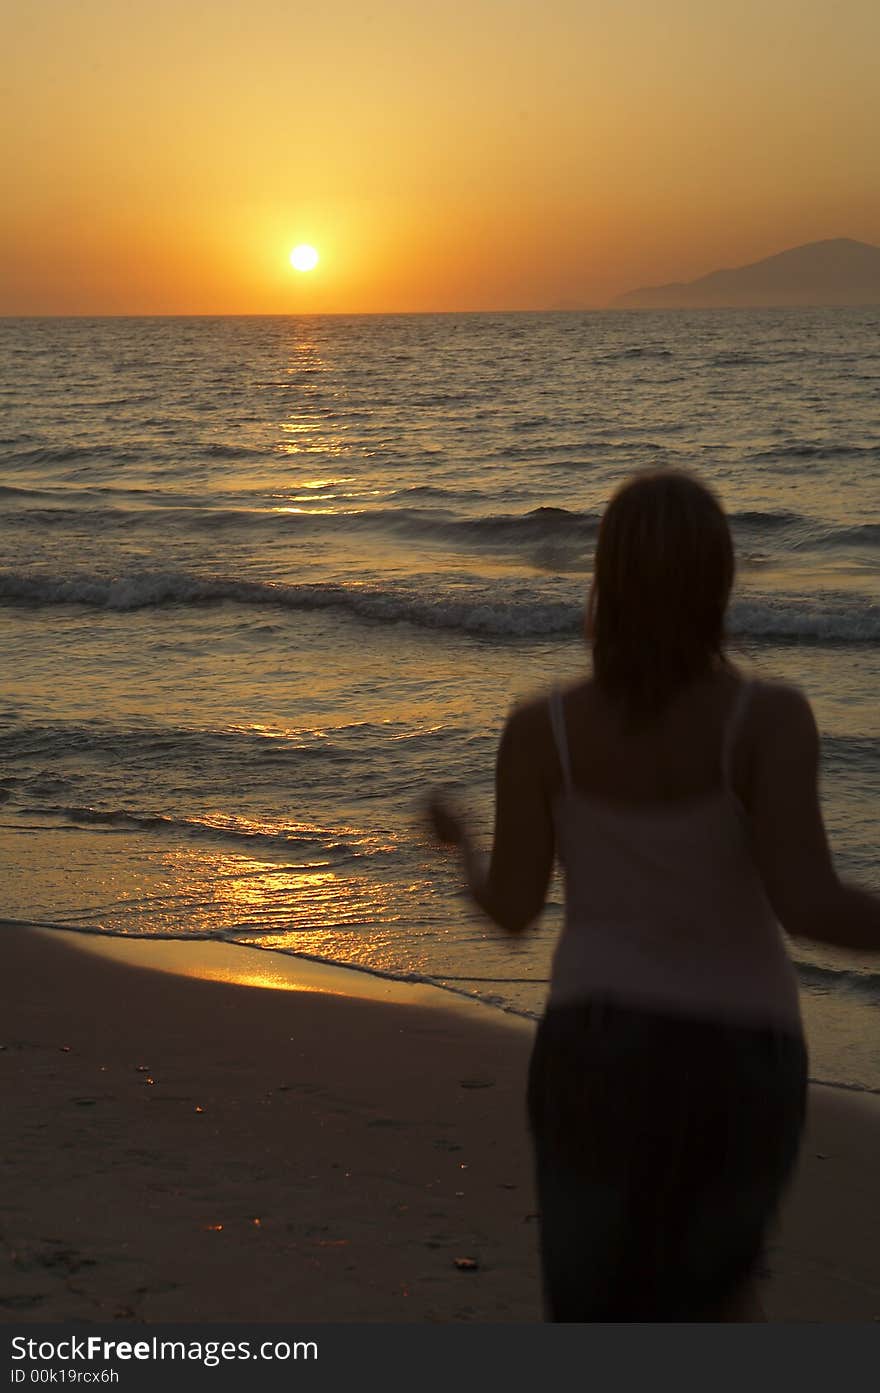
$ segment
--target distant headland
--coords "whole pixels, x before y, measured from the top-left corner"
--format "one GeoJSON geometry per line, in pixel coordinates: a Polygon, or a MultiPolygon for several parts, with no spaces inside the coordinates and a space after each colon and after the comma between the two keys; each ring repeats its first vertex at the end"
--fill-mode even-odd
{"type": "Polygon", "coordinates": [[[880,247],[846,238],[836,238],[805,244],[738,268],[717,270],[694,281],[642,288],[623,294],[611,302],[611,308],[674,308],[880,305],[880,247]]]}

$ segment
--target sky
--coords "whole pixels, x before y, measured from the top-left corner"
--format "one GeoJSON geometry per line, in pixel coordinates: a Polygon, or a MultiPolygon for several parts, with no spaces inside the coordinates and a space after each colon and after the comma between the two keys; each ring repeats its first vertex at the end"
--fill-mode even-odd
{"type": "Polygon", "coordinates": [[[351,313],[595,307],[636,286],[688,279],[820,238],[843,236],[880,244],[880,82],[880,4],[872,0],[365,0],[4,0],[0,47],[0,189],[0,314],[146,314],[351,313]],[[293,271],[288,254],[297,243],[313,244],[322,259],[312,273],[293,271]]]}

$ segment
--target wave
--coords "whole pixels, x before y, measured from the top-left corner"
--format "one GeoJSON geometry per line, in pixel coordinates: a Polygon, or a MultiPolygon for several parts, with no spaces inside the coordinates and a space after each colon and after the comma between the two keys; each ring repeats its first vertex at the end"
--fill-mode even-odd
{"type": "Polygon", "coordinates": [[[43,445],[12,452],[4,457],[3,462],[5,468],[25,468],[31,466],[58,465],[92,462],[96,460],[112,459],[116,463],[125,463],[141,459],[141,453],[130,448],[121,449],[115,444],[95,444],[86,445],[47,446],[43,445]]]}
{"type": "Polygon", "coordinates": [[[853,969],[837,969],[821,966],[795,958],[794,963],[801,981],[804,985],[829,991],[852,993],[865,997],[876,1003],[880,1003],[880,973],[853,969]]]}
{"type": "Polygon", "coordinates": [[[289,531],[293,528],[307,528],[343,530],[372,530],[401,533],[409,537],[468,542],[478,541],[490,545],[566,540],[589,541],[595,538],[599,523],[599,514],[573,512],[564,508],[541,506],[523,514],[492,514],[470,518],[458,516],[444,509],[376,508],[329,513],[321,510],[291,512],[276,510],[206,512],[196,521],[198,526],[215,527],[240,521],[255,526],[271,525],[289,531]]]}
{"type": "Polygon", "coordinates": [[[770,361],[766,358],[748,351],[735,351],[719,352],[708,359],[709,365],[722,367],[755,366],[764,366],[770,361]]]}
{"type": "MultiPolygon", "coordinates": [[[[41,797],[73,794],[76,778],[59,765],[68,754],[146,768],[234,764],[247,767],[253,775],[276,764],[288,767],[305,760],[338,767],[395,751],[405,756],[427,750],[484,747],[489,755],[494,749],[492,736],[467,724],[422,725],[405,722],[354,722],[320,730],[311,727],[271,730],[247,726],[186,728],[145,723],[131,726],[98,720],[84,724],[61,721],[48,724],[15,723],[0,729],[0,756],[8,768],[20,760],[35,762],[36,773],[0,775],[0,795],[41,797]]],[[[880,737],[822,733],[823,758],[836,769],[865,771],[880,761],[880,737]]],[[[66,807],[75,811],[87,805],[69,803],[66,807]]]]}
{"type": "MultiPolygon", "coordinates": [[[[445,500],[460,497],[462,491],[458,489],[448,489],[434,485],[412,485],[395,490],[389,497],[394,498],[426,498],[430,499],[441,498],[445,500]]],[[[486,496],[476,491],[468,490],[469,496],[484,497],[486,496]]]]}
{"type": "Polygon", "coordinates": [[[854,546],[875,548],[880,546],[880,523],[864,523],[828,531],[825,535],[817,539],[816,545],[823,547],[854,546]]]}
{"type": "Polygon", "coordinates": [[[820,519],[788,510],[744,510],[729,514],[734,533],[747,533],[752,540],[756,534],[767,534],[773,537],[775,544],[785,540],[785,533],[791,534],[790,543],[793,549],[833,549],[843,547],[875,548],[880,542],[880,523],[871,522],[837,526],[820,519]]]}
{"type": "Polygon", "coordinates": [[[758,510],[743,510],[730,515],[730,521],[735,528],[774,532],[792,527],[802,527],[811,521],[804,516],[794,512],[783,510],[768,511],[758,510]]]}
{"type": "Polygon", "coordinates": [[[574,632],[579,624],[583,605],[551,600],[520,603],[485,595],[457,598],[391,587],[332,584],[289,584],[191,576],[181,573],[143,573],[115,578],[80,576],[61,578],[0,573],[0,600],[34,606],[75,605],[120,612],[167,606],[195,606],[224,603],[298,611],[336,610],[380,623],[410,623],[427,629],[449,629],[485,635],[523,637],[574,632]]]}
{"type": "MultiPolygon", "coordinates": [[[[668,457],[676,453],[672,446],[653,440],[633,439],[629,440],[595,438],[584,441],[579,447],[580,457],[574,458],[549,460],[545,462],[545,467],[555,470],[589,471],[592,466],[594,456],[613,454],[625,459],[634,454],[648,453],[656,457],[658,463],[667,461],[668,457]]],[[[560,453],[551,446],[541,446],[541,451],[552,454],[560,453]]],[[[511,447],[509,454],[518,455],[523,452],[520,447],[511,447]]],[[[670,431],[677,428],[669,427],[670,431]]]]}
{"type": "Polygon", "coordinates": [[[861,1093],[880,1096],[880,1088],[876,1088],[863,1084],[820,1078],[810,1075],[809,1082],[815,1086],[825,1087],[843,1091],[861,1093]]]}
{"type": "MultiPolygon", "coordinates": [[[[450,545],[511,547],[560,541],[584,547],[585,555],[598,534],[600,511],[582,511],[556,506],[539,506],[525,512],[485,511],[494,501],[525,502],[535,495],[522,485],[487,491],[476,488],[421,484],[391,490],[384,499],[361,493],[352,480],[352,492],[333,491],[333,511],[326,508],[323,493],[267,495],[263,492],[172,492],[157,484],[153,489],[95,485],[89,489],[0,486],[0,495],[19,505],[12,517],[15,527],[97,529],[197,532],[262,530],[273,536],[373,531],[450,545]]],[[[875,549],[880,538],[880,523],[838,524],[791,510],[747,508],[729,514],[733,532],[751,546],[757,538],[771,538],[777,547],[833,549],[842,547],[875,549]]],[[[622,451],[661,454],[664,447],[654,440],[599,439],[585,443],[583,459],[555,459],[547,464],[554,470],[582,472],[591,469],[589,456],[622,451]]],[[[235,456],[253,453],[238,447],[218,445],[210,448],[235,456]]],[[[544,444],[535,447],[541,455],[556,453],[555,446],[544,444]]],[[[820,447],[805,445],[791,448],[812,452],[820,447]]]]}
{"type": "Polygon", "coordinates": [[[319,852],[322,857],[338,858],[363,857],[369,854],[368,843],[356,837],[347,841],[340,838],[335,830],[308,826],[268,830],[239,823],[209,821],[196,818],[171,817],[161,814],[146,814],[117,809],[102,810],[97,808],[47,804],[39,807],[21,807],[20,813],[32,816],[52,818],[77,826],[96,826],[185,836],[191,839],[230,842],[252,846],[257,845],[286,851],[311,850],[319,852]]]}
{"type": "Polygon", "coordinates": [[[249,459],[257,455],[270,453],[265,448],[238,446],[220,442],[213,442],[202,446],[199,453],[222,459],[249,459]]]}
{"type": "Polygon", "coordinates": [[[276,765],[289,767],[308,759],[342,768],[353,760],[361,762],[366,752],[388,751],[389,745],[406,753],[435,748],[440,743],[472,741],[483,737],[464,725],[413,725],[401,722],[355,722],[321,730],[310,728],[268,730],[249,726],[186,728],[143,723],[133,727],[101,721],[79,724],[61,721],[49,724],[16,724],[0,730],[0,755],[6,761],[35,760],[41,767],[37,776],[0,775],[0,790],[25,791],[40,797],[67,787],[67,774],[59,771],[58,762],[70,754],[153,768],[178,763],[199,768],[206,760],[213,766],[245,763],[252,775],[276,765]]]}
{"type": "Polygon", "coordinates": [[[597,535],[601,515],[592,513],[579,513],[552,506],[541,506],[523,515],[496,515],[451,521],[441,525],[441,530],[454,535],[501,539],[538,541],[566,539],[577,540],[591,540],[597,535]]]}
{"type": "Polygon", "coordinates": [[[0,498],[31,497],[47,498],[53,496],[53,492],[50,490],[31,488],[24,488],[4,485],[0,485],[0,498]]]}
{"type": "Polygon", "coordinates": [[[733,637],[750,639],[861,645],[876,643],[880,638],[880,605],[865,598],[845,594],[837,596],[827,592],[819,598],[792,596],[750,598],[737,601],[731,607],[728,628],[733,637]]]}
{"type": "Polygon", "coordinates": [[[822,443],[818,442],[797,441],[755,453],[749,456],[749,462],[771,462],[781,459],[805,460],[810,459],[832,459],[855,456],[868,456],[880,461],[880,445],[858,445],[846,441],[822,443]]]}
{"type": "MultiPolygon", "coordinates": [[[[0,574],[0,601],[36,607],[74,605],[103,610],[125,612],[168,606],[197,606],[226,604],[293,611],[335,610],[358,618],[385,624],[407,623],[430,630],[450,630],[490,637],[529,638],[569,635],[579,632],[583,613],[583,597],[556,599],[519,586],[519,595],[509,599],[510,590],[439,593],[434,589],[374,584],[288,583],[192,575],[179,572],[142,572],[116,577],[77,575],[62,577],[6,572],[0,574]]],[[[859,644],[880,640],[880,605],[858,596],[828,593],[814,599],[801,596],[745,597],[732,605],[728,627],[733,636],[743,638],[859,644]]]]}
{"type": "Polygon", "coordinates": [[[559,540],[590,541],[597,535],[599,514],[581,513],[544,505],[524,514],[492,514],[470,518],[457,516],[447,509],[389,508],[350,509],[331,512],[318,508],[206,508],[187,500],[172,505],[124,507],[33,507],[16,515],[15,526],[28,525],[39,527],[74,525],[81,528],[90,521],[96,530],[105,526],[166,530],[169,526],[197,531],[215,531],[239,527],[266,529],[288,534],[313,529],[323,531],[376,531],[401,533],[411,537],[456,541],[482,540],[485,544],[559,540]]]}
{"type": "MultiPolygon", "coordinates": [[[[293,538],[306,533],[376,532],[452,545],[516,548],[525,545],[560,542],[581,547],[585,561],[598,534],[601,514],[544,505],[523,513],[485,513],[471,517],[454,512],[448,504],[461,495],[438,487],[422,486],[393,493],[388,501],[437,500],[437,507],[358,507],[356,495],[347,500],[352,506],[331,512],[321,507],[318,495],[313,509],[306,505],[266,507],[262,500],[252,506],[205,506],[204,498],[188,495],[133,497],[133,507],[111,490],[100,491],[114,500],[94,507],[96,492],[46,491],[2,488],[0,494],[34,500],[34,505],[15,513],[14,526],[93,528],[136,529],[203,533],[255,529],[293,538]],[[44,505],[49,498],[58,500],[56,506],[44,505]]],[[[843,547],[876,548],[880,539],[880,524],[871,522],[840,527],[792,511],[755,509],[730,514],[733,531],[751,545],[764,536],[778,547],[831,549],[843,547]]],[[[468,500],[490,497],[470,492],[468,500]]]]}
{"type": "Polygon", "coordinates": [[[597,361],[604,362],[652,358],[667,358],[673,356],[673,350],[659,346],[642,345],[625,347],[603,354],[598,355],[597,361]]]}

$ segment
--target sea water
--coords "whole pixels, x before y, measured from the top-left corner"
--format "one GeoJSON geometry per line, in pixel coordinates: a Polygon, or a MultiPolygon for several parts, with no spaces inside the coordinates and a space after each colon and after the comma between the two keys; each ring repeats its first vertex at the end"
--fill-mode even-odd
{"type": "MultiPolygon", "coordinates": [[[[488,837],[497,735],[513,701],[586,671],[581,621],[599,518],[612,489],[635,470],[662,464],[689,468],[717,489],[730,515],[739,559],[730,654],[750,671],[798,683],[811,697],[823,737],[823,807],[840,873],[876,890],[880,783],[880,313],[877,309],[363,317],[0,320],[1,500],[0,916],[115,935],[217,938],[431,982],[502,1008],[539,1014],[560,914],[558,882],[539,926],[512,942],[465,903],[454,859],[437,856],[423,826],[420,797],[437,784],[457,793],[488,837]]],[[[880,960],[796,942],[815,1078],[880,1090],[880,960]]]]}

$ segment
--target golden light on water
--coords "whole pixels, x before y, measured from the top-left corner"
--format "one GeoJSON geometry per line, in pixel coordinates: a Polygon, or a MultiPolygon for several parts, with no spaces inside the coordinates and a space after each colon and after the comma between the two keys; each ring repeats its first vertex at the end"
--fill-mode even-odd
{"type": "Polygon", "coordinates": [[[292,249],[290,256],[290,262],[294,269],[301,272],[308,272],[314,270],[319,261],[319,255],[315,248],[307,244],[301,244],[292,249]]]}

